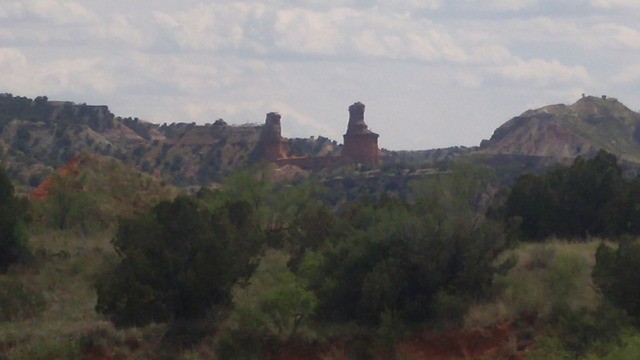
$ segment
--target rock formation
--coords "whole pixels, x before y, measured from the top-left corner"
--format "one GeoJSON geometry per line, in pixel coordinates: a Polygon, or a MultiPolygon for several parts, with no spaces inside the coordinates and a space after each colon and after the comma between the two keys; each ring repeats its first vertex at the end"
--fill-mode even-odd
{"type": "Polygon", "coordinates": [[[347,131],[344,137],[344,147],[342,152],[342,156],[353,160],[360,163],[371,164],[378,164],[378,156],[379,152],[378,145],[378,139],[379,135],[369,130],[364,121],[364,115],[365,105],[357,101],[349,107],[350,116],[347,131]]]}
{"type": "Polygon", "coordinates": [[[273,161],[286,158],[285,144],[286,140],[281,135],[281,121],[280,123],[281,115],[275,112],[271,112],[267,114],[265,125],[262,132],[260,141],[264,152],[264,158],[269,161],[273,161]]]}
{"type": "Polygon", "coordinates": [[[597,97],[585,95],[572,105],[558,104],[527,111],[513,118],[495,130],[491,139],[483,141],[478,152],[483,154],[528,156],[552,158],[562,162],[571,162],[577,156],[593,156],[600,148],[615,154],[622,160],[640,165],[640,114],[634,112],[612,97],[597,97]]]}

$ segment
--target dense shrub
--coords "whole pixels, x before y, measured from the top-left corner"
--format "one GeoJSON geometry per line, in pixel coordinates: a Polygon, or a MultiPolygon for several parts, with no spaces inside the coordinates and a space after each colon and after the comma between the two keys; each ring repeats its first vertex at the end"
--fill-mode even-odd
{"type": "Polygon", "coordinates": [[[281,252],[269,251],[261,260],[260,264],[251,278],[247,287],[238,286],[234,294],[235,313],[232,319],[236,322],[238,327],[249,331],[258,331],[263,334],[283,340],[293,337],[300,328],[306,324],[313,313],[317,302],[314,294],[307,289],[305,280],[294,275],[287,267],[287,256],[281,252]]]}
{"type": "Polygon", "coordinates": [[[606,298],[618,307],[624,310],[640,324],[640,272],[637,271],[640,266],[640,243],[636,240],[631,240],[627,239],[620,242],[617,250],[603,243],[599,246],[596,253],[596,262],[592,274],[594,282],[606,298]]]}
{"type": "Polygon", "coordinates": [[[308,339],[310,319],[315,309],[317,302],[315,295],[307,289],[305,280],[294,275],[287,267],[288,255],[280,251],[269,250],[260,261],[260,265],[246,284],[236,284],[233,293],[233,300],[234,310],[217,338],[216,347],[220,358],[229,359],[266,358],[264,344],[308,339]]]}
{"type": "Polygon", "coordinates": [[[638,213],[638,200],[627,195],[640,192],[639,181],[629,182],[623,178],[621,169],[615,156],[602,150],[593,158],[588,160],[578,157],[571,167],[557,167],[542,175],[527,174],[519,178],[513,186],[504,207],[504,217],[507,221],[513,218],[520,219],[520,229],[526,238],[540,240],[553,235],[560,237],[615,236],[630,232],[637,232],[640,227],[640,217],[638,213]]]}
{"type": "Polygon", "coordinates": [[[0,273],[6,272],[9,266],[28,257],[29,253],[27,246],[27,240],[21,226],[20,219],[21,207],[18,200],[14,195],[14,188],[4,170],[0,169],[0,273]]]}
{"type": "Polygon", "coordinates": [[[33,317],[43,311],[46,305],[46,301],[43,295],[27,286],[21,281],[4,277],[0,279],[0,321],[8,321],[21,320],[33,317]]]}
{"type": "Polygon", "coordinates": [[[51,177],[51,185],[48,191],[47,197],[41,201],[34,203],[33,210],[37,218],[41,218],[46,226],[56,229],[63,230],[77,228],[85,231],[97,225],[98,212],[97,208],[98,206],[97,199],[90,192],[85,189],[86,178],[82,175],[77,177],[55,173],[51,177]]]}
{"type": "Polygon", "coordinates": [[[613,307],[608,303],[603,303],[595,309],[580,308],[575,310],[567,308],[561,309],[557,309],[550,320],[552,327],[549,331],[559,338],[564,348],[573,354],[582,355],[597,344],[615,343],[620,341],[621,333],[628,324],[628,319],[623,312],[613,307]]]}
{"type": "Polygon", "coordinates": [[[97,283],[98,300],[95,310],[106,315],[118,326],[144,325],[153,322],[182,319],[190,319],[202,316],[213,304],[225,304],[229,302],[231,286],[240,278],[249,275],[252,268],[248,260],[255,255],[259,234],[252,226],[252,208],[245,202],[227,202],[213,209],[204,208],[193,198],[179,197],[171,202],[161,202],[150,211],[135,218],[122,220],[113,242],[121,261],[101,276],[97,283]]]}
{"type": "Polygon", "coordinates": [[[342,219],[351,226],[343,237],[322,249],[307,252],[299,271],[309,281],[319,300],[317,312],[319,318],[335,321],[357,321],[365,324],[378,325],[390,315],[406,323],[438,321],[443,315],[448,317],[447,321],[460,321],[470,301],[486,295],[498,267],[495,263],[496,258],[507,245],[499,225],[482,217],[478,203],[485,188],[479,177],[460,171],[414,185],[414,197],[409,201],[383,196],[375,201],[366,198],[354,204],[342,213],[342,219]]]}

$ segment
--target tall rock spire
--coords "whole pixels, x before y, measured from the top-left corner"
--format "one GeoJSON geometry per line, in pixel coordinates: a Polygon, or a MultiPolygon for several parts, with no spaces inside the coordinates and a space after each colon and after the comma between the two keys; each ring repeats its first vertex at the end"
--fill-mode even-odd
{"type": "Polygon", "coordinates": [[[264,153],[264,157],[269,161],[273,161],[286,158],[286,153],[284,144],[285,140],[281,135],[281,115],[275,112],[271,112],[266,115],[266,121],[261,136],[261,141],[264,153]]]}
{"type": "Polygon", "coordinates": [[[378,164],[378,139],[379,135],[369,130],[364,121],[364,115],[365,105],[360,102],[357,102],[349,106],[349,120],[346,134],[344,136],[344,147],[341,155],[360,163],[371,164],[378,164]]]}

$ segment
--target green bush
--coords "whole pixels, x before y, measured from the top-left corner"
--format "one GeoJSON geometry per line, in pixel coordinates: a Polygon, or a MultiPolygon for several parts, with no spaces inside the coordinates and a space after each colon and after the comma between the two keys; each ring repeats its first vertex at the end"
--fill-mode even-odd
{"type": "Polygon", "coordinates": [[[86,231],[97,225],[98,211],[97,209],[98,205],[97,200],[89,192],[84,189],[86,181],[85,176],[73,177],[70,175],[61,175],[55,172],[52,176],[52,184],[45,199],[36,203],[37,204],[34,208],[37,218],[42,218],[45,224],[52,228],[62,230],[76,228],[86,231]]]}
{"type": "Polygon", "coordinates": [[[0,321],[11,321],[27,319],[36,316],[42,312],[46,306],[46,300],[42,294],[28,287],[22,282],[17,280],[4,277],[0,279],[0,321]]]}
{"type": "Polygon", "coordinates": [[[263,347],[264,338],[260,336],[260,334],[254,331],[247,331],[247,329],[225,329],[217,335],[215,346],[217,356],[221,359],[229,359],[258,360],[268,358],[263,347]]]}
{"type": "Polygon", "coordinates": [[[266,357],[265,352],[282,343],[293,340],[308,340],[311,332],[309,325],[310,318],[314,311],[317,301],[314,294],[306,288],[306,282],[292,273],[287,267],[288,255],[281,251],[269,250],[261,260],[259,266],[246,284],[236,284],[233,291],[233,302],[234,308],[225,326],[217,336],[215,345],[218,356],[225,359],[261,359],[266,357]]]}
{"type": "Polygon", "coordinates": [[[628,182],[623,178],[622,169],[618,164],[615,156],[602,150],[593,158],[588,160],[578,157],[570,167],[557,167],[541,175],[528,174],[519,178],[511,188],[503,210],[505,220],[516,218],[520,220],[519,228],[526,239],[541,240],[553,235],[561,237],[613,236],[639,231],[637,198],[628,195],[640,192],[640,183],[637,178],[634,182],[628,182]]]}
{"type": "Polygon", "coordinates": [[[132,219],[122,219],[113,243],[121,261],[101,275],[96,285],[98,296],[96,310],[106,315],[118,326],[144,325],[153,322],[161,322],[169,320],[191,319],[203,316],[213,304],[229,304],[231,287],[239,278],[249,276],[253,267],[249,262],[260,246],[260,233],[253,227],[252,210],[245,202],[227,202],[214,209],[202,208],[196,199],[181,196],[171,202],[165,201],[160,203],[151,210],[132,219]]]}
{"type": "Polygon", "coordinates": [[[26,260],[29,256],[29,251],[27,247],[27,239],[24,233],[20,219],[21,214],[19,201],[14,195],[14,188],[4,170],[0,169],[0,273],[5,273],[11,265],[17,262],[26,260]]]}
{"type": "Polygon", "coordinates": [[[546,322],[555,310],[568,308],[574,310],[584,307],[594,309],[600,301],[598,294],[594,291],[591,280],[592,264],[596,243],[569,243],[557,241],[550,241],[545,243],[522,243],[508,255],[516,264],[507,272],[495,275],[494,286],[495,300],[488,304],[482,304],[472,310],[467,319],[470,323],[491,324],[515,318],[534,318],[546,322]]]}
{"type": "Polygon", "coordinates": [[[438,313],[444,311],[451,316],[447,321],[455,323],[460,322],[470,302],[488,294],[494,274],[500,269],[495,260],[508,243],[504,237],[500,225],[484,218],[478,204],[486,188],[486,182],[481,181],[483,175],[457,168],[453,173],[414,184],[412,201],[383,196],[378,199],[363,198],[342,212],[341,218],[349,228],[337,240],[317,251],[308,251],[298,272],[306,278],[319,300],[317,312],[319,319],[343,322],[353,321],[376,326],[382,322],[384,314],[392,314],[406,324],[438,321],[438,313]]]}
{"type": "Polygon", "coordinates": [[[27,345],[19,347],[10,353],[10,359],[48,360],[55,359],[75,360],[79,360],[83,359],[83,355],[77,343],[67,337],[47,337],[45,338],[38,338],[33,340],[27,345]]]}
{"type": "Polygon", "coordinates": [[[616,250],[604,243],[599,246],[596,253],[596,262],[592,274],[594,282],[606,298],[618,307],[626,311],[636,322],[640,324],[640,272],[637,271],[640,267],[640,243],[636,240],[622,240],[616,250]]]}
{"type": "Polygon", "coordinates": [[[575,354],[582,355],[598,344],[620,343],[620,337],[622,332],[628,324],[628,319],[624,313],[607,303],[603,303],[594,310],[583,308],[585,307],[574,310],[567,307],[556,309],[550,318],[551,332],[560,339],[564,349],[575,354]]]}
{"type": "Polygon", "coordinates": [[[595,344],[594,349],[586,353],[584,357],[585,360],[608,360],[631,359],[640,359],[640,337],[637,332],[626,331],[622,333],[619,341],[613,343],[595,344]]]}
{"type": "Polygon", "coordinates": [[[234,294],[234,301],[235,309],[231,319],[236,322],[238,327],[247,330],[253,330],[282,340],[286,340],[296,335],[297,331],[304,327],[313,313],[317,304],[317,300],[314,294],[306,288],[306,281],[292,273],[287,267],[288,256],[281,252],[270,250],[261,260],[260,264],[250,279],[248,285],[244,287],[237,285],[234,294]]]}

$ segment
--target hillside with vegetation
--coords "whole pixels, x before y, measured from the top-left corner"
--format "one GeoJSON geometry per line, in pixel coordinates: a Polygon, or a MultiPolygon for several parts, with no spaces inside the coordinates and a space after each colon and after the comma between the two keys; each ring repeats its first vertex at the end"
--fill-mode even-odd
{"type": "MultiPolygon", "coordinates": [[[[262,159],[258,145],[263,125],[255,124],[229,125],[221,119],[202,125],[191,123],[154,124],[135,118],[122,118],[111,113],[107,106],[95,106],[68,102],[50,101],[44,96],[33,99],[0,93],[0,155],[11,178],[17,181],[20,191],[27,193],[56,169],[63,166],[69,158],[84,151],[115,158],[139,171],[148,173],[177,186],[208,186],[236,169],[259,163],[262,159]]],[[[288,139],[291,156],[312,156],[335,152],[338,147],[335,143],[323,137],[304,139],[288,139]]]]}
{"type": "Polygon", "coordinates": [[[640,114],[629,109],[615,98],[585,96],[572,105],[557,104],[527,111],[505,123],[496,130],[491,138],[481,144],[479,152],[485,154],[518,155],[540,157],[549,157],[561,160],[573,159],[578,156],[593,155],[600,149],[615,154],[623,161],[640,164],[640,114]]]}
{"type": "Polygon", "coordinates": [[[592,159],[578,159],[571,167],[558,167],[539,175],[522,176],[513,186],[496,192],[498,178],[490,167],[466,162],[451,164],[445,172],[410,179],[404,192],[384,190],[362,192],[349,202],[355,187],[327,187],[312,177],[295,183],[271,182],[273,168],[237,173],[223,179],[218,189],[202,189],[193,195],[173,195],[144,176],[127,175],[128,166],[87,155],[55,175],[59,185],[48,187],[46,198],[15,199],[10,181],[0,182],[4,190],[0,221],[9,226],[0,242],[12,256],[3,258],[4,274],[0,276],[0,350],[7,359],[267,359],[377,359],[542,358],[617,359],[640,354],[635,272],[640,259],[636,237],[640,232],[638,180],[625,178],[615,156],[602,152],[592,159]],[[167,195],[135,206],[145,190],[167,195]],[[69,221],[45,221],[65,208],[71,208],[69,221]],[[116,213],[123,217],[108,224],[89,220],[116,213]],[[104,208],[105,194],[111,194],[111,206],[104,208]]]}

